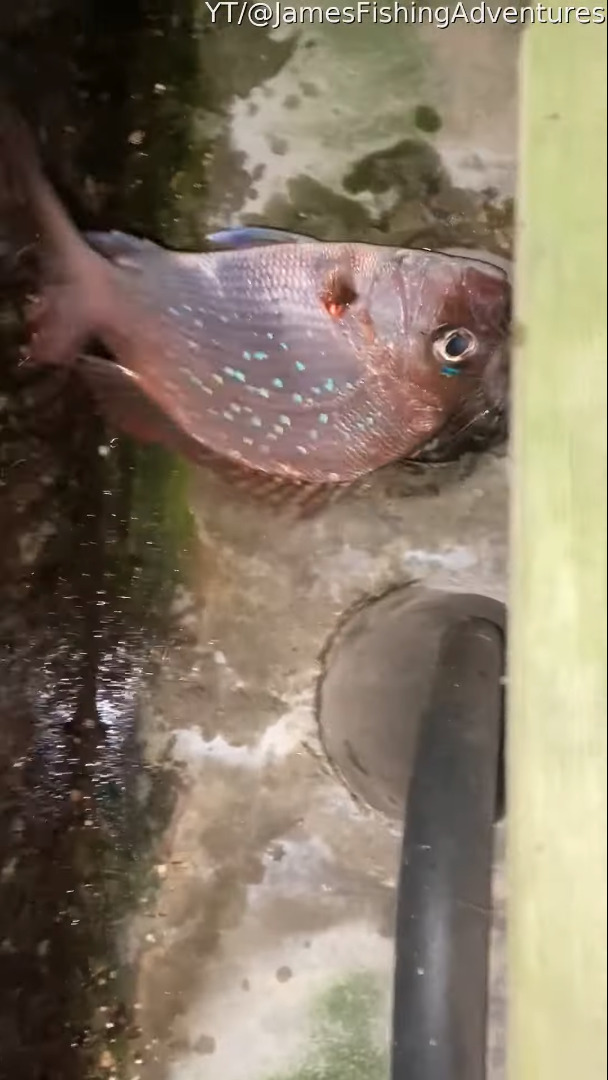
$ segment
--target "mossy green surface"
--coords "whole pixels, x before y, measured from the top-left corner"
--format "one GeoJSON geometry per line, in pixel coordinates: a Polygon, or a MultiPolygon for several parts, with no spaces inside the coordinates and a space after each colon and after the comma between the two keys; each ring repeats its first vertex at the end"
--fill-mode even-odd
{"type": "Polygon", "coordinates": [[[388,1080],[388,1050],[381,1036],[382,1027],[383,993],[376,976],[366,972],[357,972],[333,984],[312,1003],[307,1047],[300,1062],[291,1068],[270,1075],[264,1080],[388,1080]]]}
{"type": "Polygon", "coordinates": [[[435,133],[441,128],[442,124],[441,118],[437,110],[430,106],[426,105],[418,105],[414,111],[414,125],[421,131],[429,133],[435,133]]]}

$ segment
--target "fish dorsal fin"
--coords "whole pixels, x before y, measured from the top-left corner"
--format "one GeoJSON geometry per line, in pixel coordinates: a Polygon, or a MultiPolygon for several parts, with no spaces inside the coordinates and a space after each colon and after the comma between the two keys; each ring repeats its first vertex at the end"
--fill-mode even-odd
{"type": "Polygon", "coordinates": [[[86,240],[93,249],[111,261],[120,263],[121,260],[136,260],[146,254],[159,253],[163,250],[152,241],[145,238],[133,236],[118,230],[112,230],[107,232],[87,231],[84,235],[86,240]]]}
{"type": "Polygon", "coordinates": [[[306,236],[293,232],[267,227],[245,226],[226,229],[207,235],[206,239],[210,244],[227,249],[243,249],[276,244],[311,243],[318,242],[316,238],[306,236]]]}

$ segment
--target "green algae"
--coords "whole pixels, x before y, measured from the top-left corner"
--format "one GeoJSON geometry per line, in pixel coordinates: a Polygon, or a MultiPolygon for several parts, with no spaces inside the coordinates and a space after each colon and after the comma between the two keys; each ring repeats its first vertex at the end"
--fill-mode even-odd
{"type": "Polygon", "coordinates": [[[430,144],[422,140],[408,138],[399,141],[386,149],[366,155],[353,165],[343,179],[344,189],[353,194],[368,191],[378,195],[397,187],[404,198],[427,199],[437,194],[445,180],[445,174],[439,154],[430,144]]]}
{"type": "Polygon", "coordinates": [[[380,1021],[383,1009],[383,990],[376,977],[366,972],[357,972],[334,983],[313,1002],[310,1019],[309,1046],[302,1061],[290,1069],[268,1076],[266,1080],[387,1080],[389,1067],[387,1046],[383,1044],[380,1021]]]}
{"type": "Polygon", "coordinates": [[[373,227],[373,221],[366,209],[354,199],[336,192],[314,179],[300,174],[288,181],[286,197],[277,196],[268,202],[263,215],[248,215],[248,222],[253,225],[264,224],[301,233],[305,233],[322,240],[345,240],[353,237],[368,238],[373,227]]]}
{"type": "Polygon", "coordinates": [[[343,179],[343,192],[337,191],[308,176],[298,175],[288,180],[286,195],[277,195],[269,200],[262,214],[248,214],[247,223],[253,225],[267,225],[313,236],[326,241],[354,240],[375,243],[436,248],[458,246],[482,249],[509,257],[512,250],[514,200],[501,198],[491,191],[474,192],[453,184],[436,149],[425,140],[408,138],[361,158],[350,167],[343,179]],[[385,203],[375,211],[358,197],[371,195],[385,199],[385,203]]]}
{"type": "Polygon", "coordinates": [[[416,127],[421,131],[428,133],[434,133],[441,129],[442,123],[439,113],[431,106],[420,104],[414,111],[413,119],[416,127]]]}

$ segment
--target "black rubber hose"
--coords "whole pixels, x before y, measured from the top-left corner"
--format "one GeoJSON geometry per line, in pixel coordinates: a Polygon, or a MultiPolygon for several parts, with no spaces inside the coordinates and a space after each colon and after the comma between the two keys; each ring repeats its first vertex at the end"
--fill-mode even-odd
{"type": "Polygon", "coordinates": [[[443,640],[429,705],[422,719],[414,769],[408,793],[398,897],[393,1019],[392,1080],[485,1080],[489,932],[491,924],[491,887],[493,836],[501,745],[504,653],[503,631],[485,619],[468,617],[449,627],[443,640]]]}

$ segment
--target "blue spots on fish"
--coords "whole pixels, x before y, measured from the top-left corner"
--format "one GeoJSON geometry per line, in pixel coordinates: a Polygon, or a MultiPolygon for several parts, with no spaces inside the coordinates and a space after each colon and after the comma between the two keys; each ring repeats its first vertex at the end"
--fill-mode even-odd
{"type": "Polygon", "coordinates": [[[242,371],[227,366],[223,368],[224,373],[230,377],[233,378],[242,383],[246,383],[246,376],[242,371]]]}
{"type": "Polygon", "coordinates": [[[447,377],[452,377],[460,374],[462,369],[449,365],[444,365],[441,369],[441,374],[447,377]]]}
{"type": "MultiPolygon", "coordinates": [[[[319,384],[310,387],[308,379],[304,380],[300,378],[309,369],[314,370],[314,362],[297,359],[288,365],[281,364],[278,356],[258,349],[254,351],[246,350],[242,353],[245,359],[253,361],[274,361],[268,372],[268,382],[262,387],[254,385],[259,380],[250,377],[244,380],[251,392],[266,398],[270,396],[269,390],[288,392],[291,400],[295,405],[309,407],[313,405],[311,394],[317,397],[321,397],[326,394],[334,395],[344,391],[334,376],[324,377],[319,384]]],[[[288,343],[276,341],[276,346],[288,350],[288,343]]],[[[349,383],[350,388],[354,390],[354,384],[349,383]]]]}
{"type": "MultiPolygon", "coordinates": [[[[334,425],[339,418],[340,398],[359,387],[359,368],[354,364],[345,364],[340,353],[333,355],[317,348],[317,342],[304,341],[305,327],[299,325],[292,340],[287,329],[268,330],[253,318],[246,323],[242,322],[233,340],[237,347],[231,351],[232,341],[222,342],[209,354],[213,359],[217,383],[225,382],[220,395],[215,388],[215,400],[207,399],[218,408],[216,424],[223,427],[222,440],[235,448],[242,442],[241,450],[247,461],[246,447],[254,448],[256,457],[269,447],[280,463],[307,454],[309,461],[318,456],[321,447],[326,448],[328,439],[341,437],[342,427],[334,425]]],[[[364,416],[372,404],[371,400],[356,418],[362,441],[372,422],[364,416]]]]}

